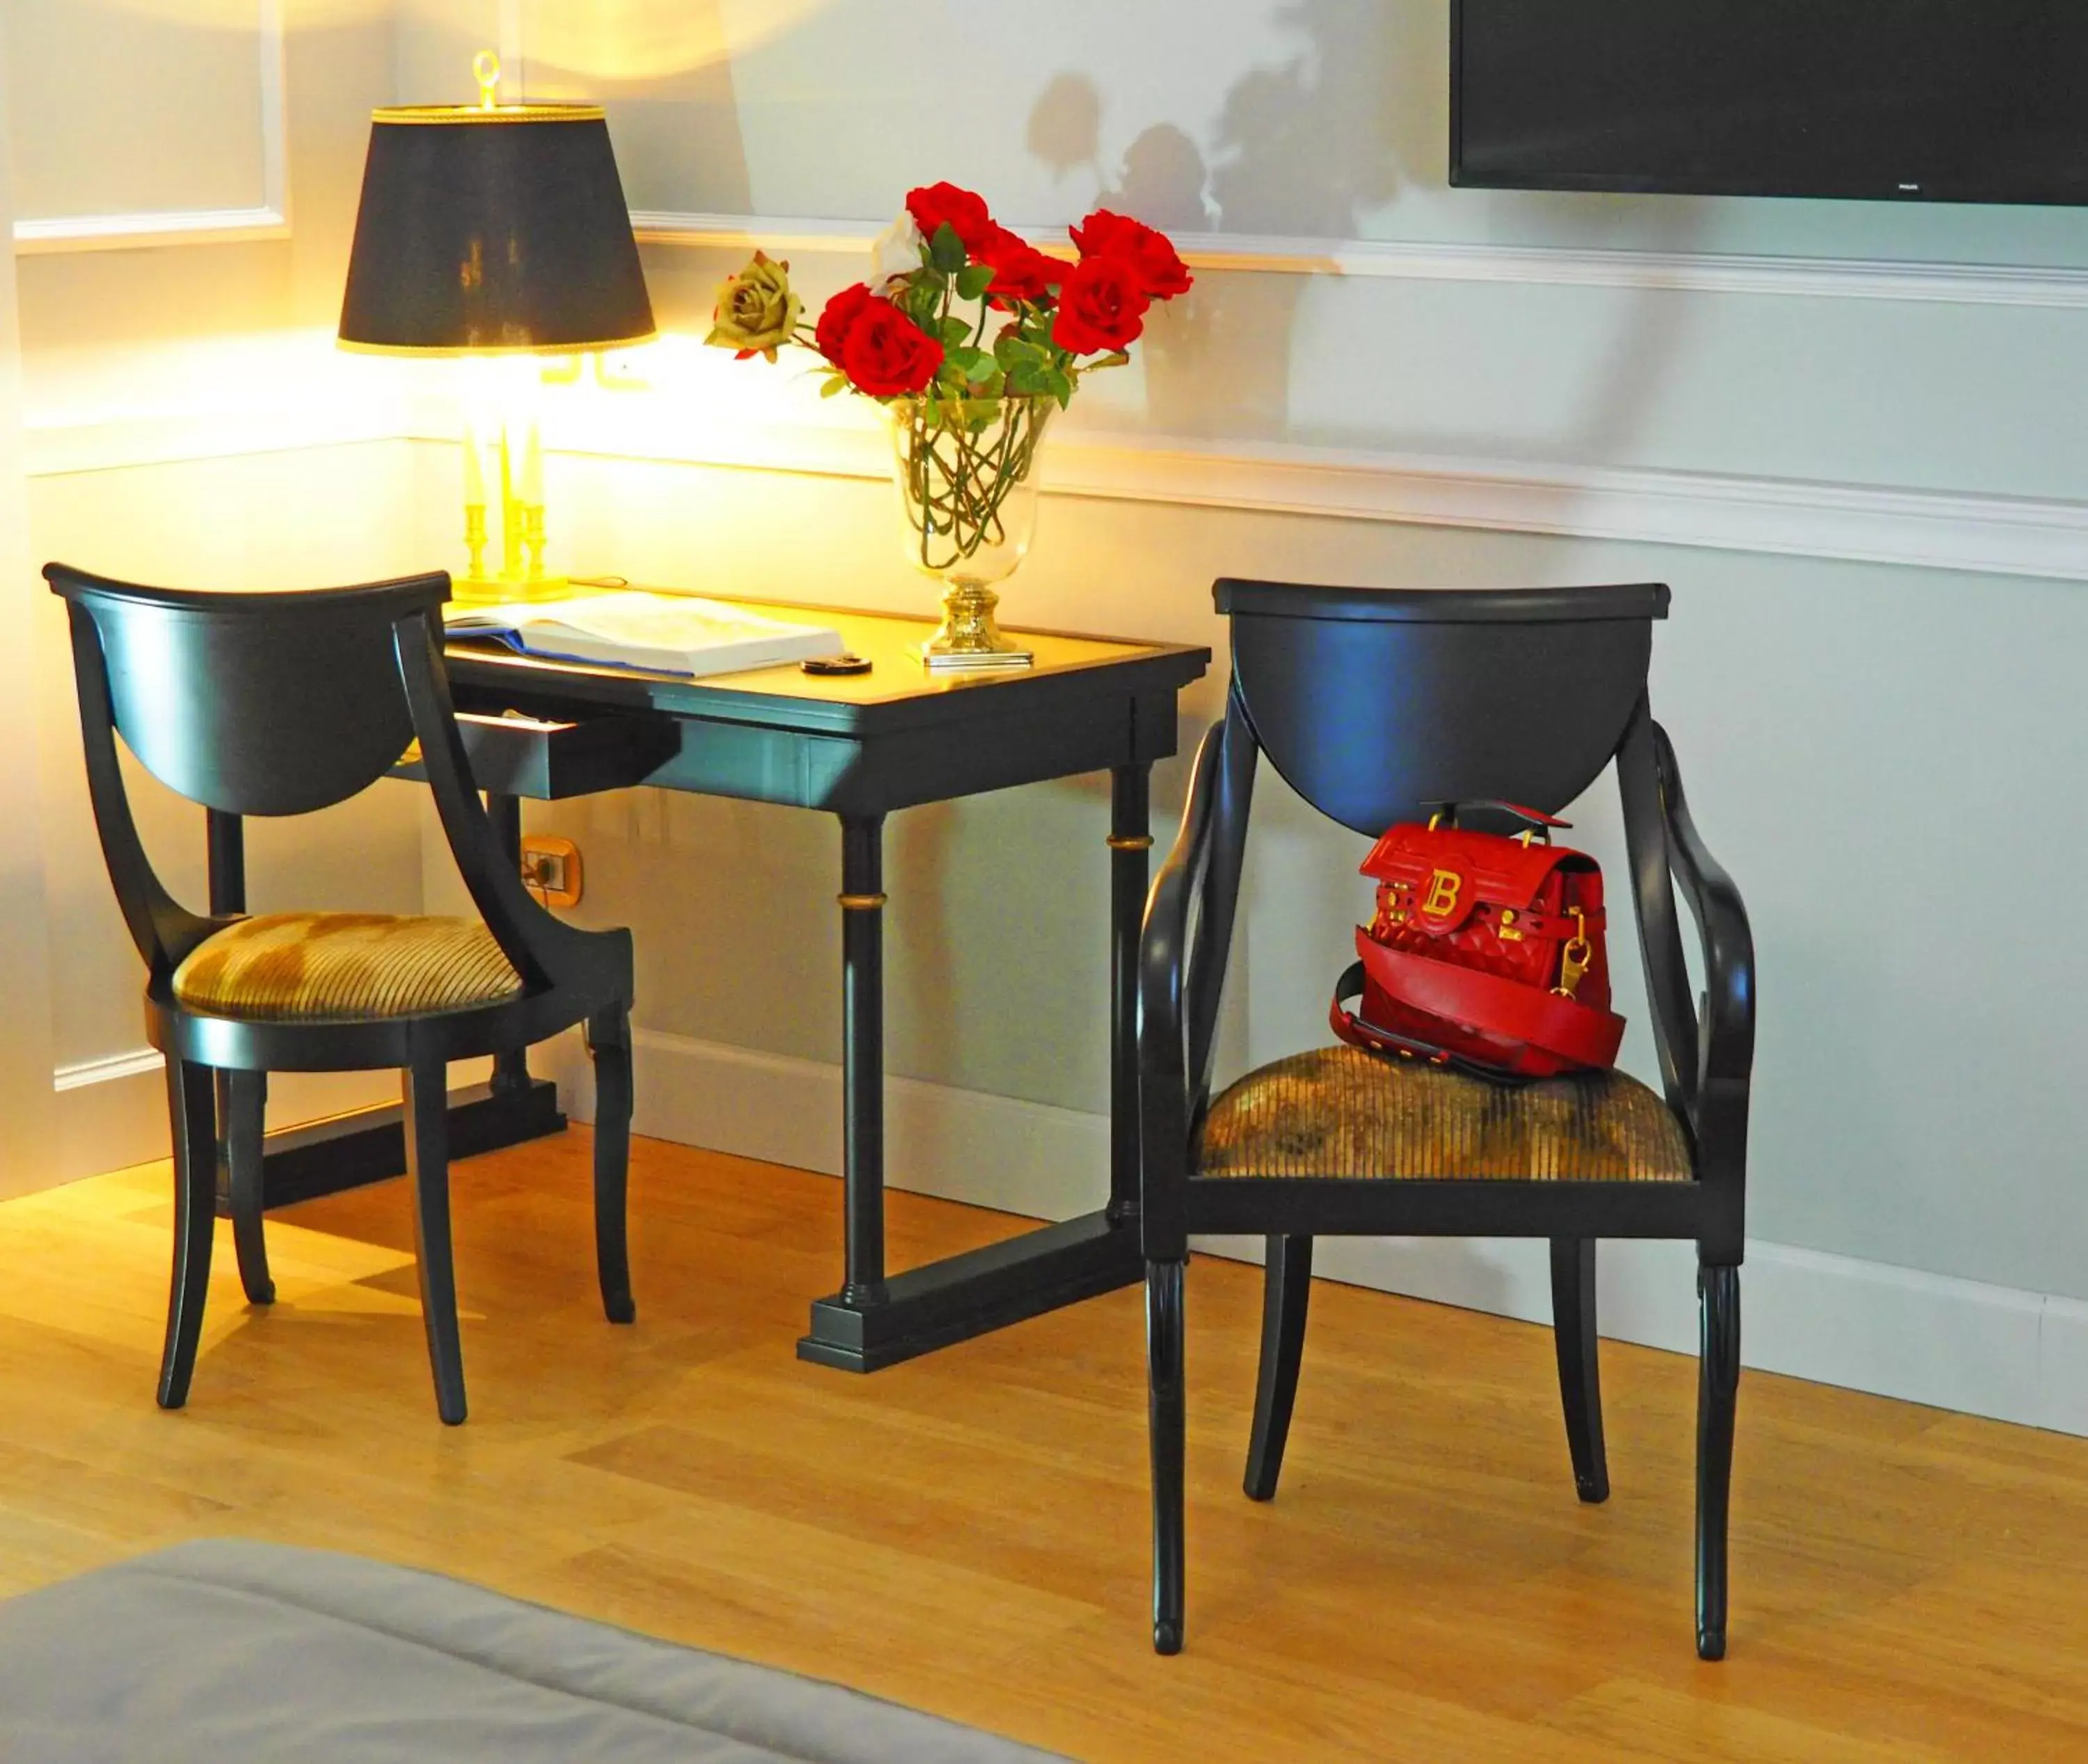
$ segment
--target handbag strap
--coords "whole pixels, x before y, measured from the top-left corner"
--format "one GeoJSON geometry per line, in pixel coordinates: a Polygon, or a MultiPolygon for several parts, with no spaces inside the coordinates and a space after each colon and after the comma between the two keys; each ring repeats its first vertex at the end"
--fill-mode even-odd
{"type": "Polygon", "coordinates": [[[1502,799],[1440,799],[1422,802],[1418,806],[1431,811],[1430,827],[1433,827],[1438,816],[1455,828],[1460,808],[1474,808],[1495,811],[1514,817],[1535,830],[1546,831],[1555,828],[1571,828],[1573,824],[1552,815],[1502,799]]]}
{"type": "Polygon", "coordinates": [[[1481,971],[1398,951],[1377,943],[1358,928],[1355,944],[1367,974],[1383,990],[1414,1008],[1500,1037],[1533,1045],[1580,1067],[1607,1068],[1613,1064],[1623,1038],[1624,1019],[1568,997],[1481,971]]]}
{"type": "Polygon", "coordinates": [[[1339,978],[1330,1006],[1329,1025],[1335,1035],[1344,1043],[1370,1052],[1396,1054],[1513,1088],[1535,1081],[1534,1076],[1486,1064],[1410,1034],[1377,1024],[1346,1008],[1346,1000],[1360,996],[1365,988],[1365,969],[1359,961],[1350,965],[1339,978]]]}

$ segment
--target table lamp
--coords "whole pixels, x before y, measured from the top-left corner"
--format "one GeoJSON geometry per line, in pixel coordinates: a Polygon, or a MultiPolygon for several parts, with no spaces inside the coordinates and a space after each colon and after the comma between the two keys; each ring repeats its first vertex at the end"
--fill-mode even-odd
{"type": "MultiPolygon", "coordinates": [[[[338,335],[341,347],[373,353],[496,358],[562,354],[640,341],[655,335],[655,323],[602,109],[587,105],[495,103],[498,60],[488,50],[473,63],[481,92],[478,105],[388,107],[375,109],[338,335]]],[[[498,423],[497,488],[502,514],[502,550],[497,573],[486,567],[488,488],[474,422],[464,437],[464,534],[470,567],[454,584],[460,601],[540,598],[563,590],[563,581],[545,574],[541,445],[534,413],[508,409],[498,423]]]]}

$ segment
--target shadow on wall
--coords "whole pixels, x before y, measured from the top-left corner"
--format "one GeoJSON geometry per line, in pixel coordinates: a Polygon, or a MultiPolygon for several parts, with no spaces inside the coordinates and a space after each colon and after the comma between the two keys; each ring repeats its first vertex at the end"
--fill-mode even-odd
{"type": "MultiPolygon", "coordinates": [[[[1059,179],[1092,173],[1099,203],[1170,231],[1298,242],[1344,242],[1365,232],[1368,214],[1396,202],[1403,186],[1443,184],[1447,177],[1446,122],[1421,81],[1440,81],[1447,67],[1447,21],[1443,0],[1293,0],[1276,15],[1299,47],[1280,66],[1253,68],[1230,87],[1206,150],[1179,125],[1158,122],[1138,134],[1113,172],[1102,164],[1102,95],[1084,74],[1063,71],[1046,84],[1029,113],[1025,145],[1059,179]]],[[[1276,272],[1204,272],[1190,297],[1155,311],[1145,338],[1145,410],[1102,413],[1102,422],[1181,437],[1257,439],[1483,456],[1500,452],[1500,439],[1445,431],[1438,420],[1425,436],[1400,418],[1399,387],[1359,380],[1340,415],[1298,422],[1292,412],[1292,354],[1303,306],[1316,299],[1338,310],[1340,279],[1276,272]]],[[[1590,396],[1568,427],[1525,449],[1561,460],[1602,459],[1625,450],[1665,362],[1679,343],[1686,300],[1649,289],[1617,334],[1614,355],[1585,373],[1590,396]]],[[[1513,336],[1498,357],[1469,364],[1474,384],[1525,371],[1512,358],[1545,346],[1538,335],[1513,336]]],[[[1663,249],[1690,249],[1702,220],[1697,208],[1668,204],[1663,249]]]]}
{"type": "MultiPolygon", "coordinates": [[[[621,6],[601,9],[546,8],[532,22],[526,84],[530,98],[601,102],[608,115],[631,208],[738,214],[752,211],[751,182],[738,117],[731,55],[751,48],[745,27],[728,28],[725,0],[624,0],[621,6]]],[[[766,0],[768,10],[753,44],[817,13],[826,0],[766,0]]]]}
{"type": "MultiPolygon", "coordinates": [[[[1027,146],[1060,178],[1091,168],[1101,188],[1097,203],[1170,232],[1341,238],[1354,234],[1362,209],[1391,200],[1402,181],[1388,107],[1394,102],[1408,10],[1364,0],[1296,0],[1278,16],[1300,38],[1299,52],[1281,67],[1251,71],[1228,92],[1212,142],[1214,165],[1187,132],[1170,122],[1149,126],[1133,140],[1113,173],[1101,164],[1102,95],[1084,75],[1062,72],[1048,83],[1030,113],[1027,146]]],[[[1144,349],[1149,423],[1172,435],[1286,438],[1292,328],[1310,280],[1292,274],[1203,275],[1191,297],[1153,314],[1144,349]]]]}

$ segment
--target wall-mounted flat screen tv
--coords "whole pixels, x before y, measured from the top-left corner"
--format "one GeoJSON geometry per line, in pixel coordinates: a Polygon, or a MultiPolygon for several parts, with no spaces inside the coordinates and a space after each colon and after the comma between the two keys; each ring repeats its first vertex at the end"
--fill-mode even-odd
{"type": "Polygon", "coordinates": [[[1452,0],[1451,182],[1464,186],[2001,203],[2088,203],[2088,0],[1452,0]]]}

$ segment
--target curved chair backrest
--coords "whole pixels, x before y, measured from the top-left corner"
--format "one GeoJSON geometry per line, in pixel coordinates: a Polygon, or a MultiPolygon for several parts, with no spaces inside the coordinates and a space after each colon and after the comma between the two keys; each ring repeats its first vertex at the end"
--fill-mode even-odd
{"type": "Polygon", "coordinates": [[[1260,750],[1297,793],[1331,818],[1373,838],[1393,823],[1425,818],[1428,802],[1503,800],[1554,813],[1578,796],[1609,763],[1645,689],[1653,620],[1666,617],[1669,590],[1658,584],[1524,590],[1386,590],[1226,580],[1214,585],[1217,610],[1231,617],[1234,690],[1260,750]]]}
{"type": "Polygon", "coordinates": [[[183,797],[229,815],[289,816],[332,805],[366,788],[397,760],[415,734],[394,636],[395,622],[418,610],[432,619],[451,592],[447,575],[439,572],[353,588],[279,593],[233,593],[159,588],[118,582],[53,563],[42,573],[69,605],[79,667],[97,650],[105,671],[109,721],[146,769],[183,797]]]}
{"type": "MultiPolygon", "coordinates": [[[[1183,1012],[1192,1117],[1209,1098],[1218,1012],[1241,882],[1257,753],[1320,812],[1373,839],[1396,823],[1426,819],[1431,803],[1504,802],[1551,814],[1571,803],[1617,759],[1632,885],[1664,1081],[1672,1099],[1685,1099],[1696,1058],[1695,1034],[1658,803],[1652,721],[1645,704],[1653,621],[1666,617],[1670,591],[1658,584],[1517,590],[1379,590],[1222,579],[1213,586],[1216,607],[1232,621],[1232,682],[1226,721],[1207,740],[1191,797],[1203,901],[1183,980],[1183,1012]]],[[[1479,809],[1460,818],[1469,827],[1514,831],[1512,819],[1479,809]]]]}

